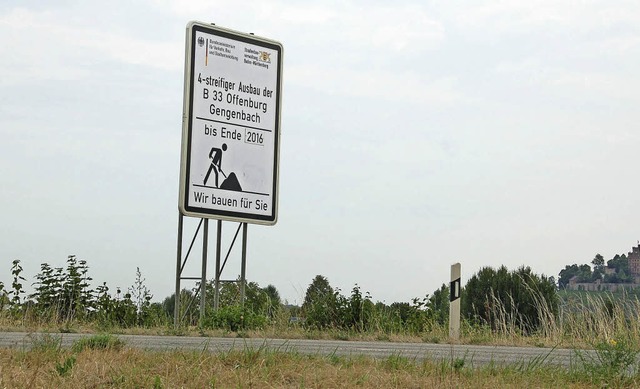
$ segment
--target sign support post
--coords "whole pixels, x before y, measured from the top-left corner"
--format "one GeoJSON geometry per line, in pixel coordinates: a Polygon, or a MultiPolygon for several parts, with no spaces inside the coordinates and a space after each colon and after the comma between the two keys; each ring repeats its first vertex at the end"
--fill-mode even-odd
{"type": "Polygon", "coordinates": [[[221,251],[222,229],[222,221],[218,219],[217,224],[217,235],[216,258],[215,286],[214,291],[214,301],[213,308],[217,311],[219,307],[220,289],[220,276],[221,271],[220,267],[221,257],[221,251]]]}
{"type": "MultiPolygon", "coordinates": [[[[205,218],[201,219],[195,232],[184,260],[182,258],[182,245],[184,225],[184,215],[179,213],[176,271],[176,289],[174,307],[174,327],[180,327],[181,321],[180,313],[182,309],[185,316],[193,301],[189,301],[185,308],[182,308],[183,304],[181,300],[180,288],[181,280],[187,280],[200,281],[200,286],[194,298],[199,296],[200,302],[199,306],[200,314],[200,321],[204,320],[206,311],[206,281],[208,254],[208,219],[205,218]],[[200,277],[181,276],[195,242],[203,225],[203,240],[202,265],[200,277]]],[[[241,227],[243,228],[243,237],[241,257],[241,270],[240,281],[241,302],[244,303],[244,287],[246,283],[247,234],[247,223],[240,223],[235,236],[229,247],[224,263],[221,264],[222,234],[222,220],[217,220],[216,249],[216,272],[214,278],[214,296],[213,307],[217,310],[219,306],[221,284],[225,282],[238,282],[238,280],[222,280],[221,276],[230,254],[235,244],[236,239],[241,227]]]]}
{"type": "Polygon", "coordinates": [[[207,259],[208,247],[208,228],[209,220],[204,218],[203,240],[202,261],[202,268],[200,286],[200,322],[203,323],[205,316],[205,309],[206,287],[207,259]]]}
{"type": "Polygon", "coordinates": [[[174,327],[179,327],[180,299],[180,290],[182,255],[182,248],[183,226],[183,220],[184,216],[179,211],[178,226],[177,253],[176,274],[175,287],[174,310],[174,327]]]}
{"type": "Polygon", "coordinates": [[[240,283],[241,281],[240,289],[241,303],[244,308],[245,298],[246,276],[246,258],[247,236],[247,223],[243,223],[243,234],[242,249],[241,272],[241,278],[240,283]]]}

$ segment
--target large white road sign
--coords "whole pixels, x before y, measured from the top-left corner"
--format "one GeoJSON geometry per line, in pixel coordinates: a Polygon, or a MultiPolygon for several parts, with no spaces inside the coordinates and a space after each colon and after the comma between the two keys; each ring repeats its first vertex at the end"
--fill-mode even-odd
{"type": "Polygon", "coordinates": [[[179,208],[184,215],[271,225],[276,223],[278,206],[278,178],[283,45],[274,41],[198,22],[190,22],[187,27],[183,129],[179,208]]]}

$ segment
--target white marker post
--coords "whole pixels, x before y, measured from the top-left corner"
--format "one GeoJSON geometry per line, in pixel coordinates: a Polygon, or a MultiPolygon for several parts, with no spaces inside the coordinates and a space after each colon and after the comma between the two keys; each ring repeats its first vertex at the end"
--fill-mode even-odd
{"type": "Polygon", "coordinates": [[[451,266],[450,298],[449,321],[449,335],[451,340],[455,341],[459,340],[460,332],[460,305],[461,283],[461,267],[460,263],[456,263],[451,266]]]}

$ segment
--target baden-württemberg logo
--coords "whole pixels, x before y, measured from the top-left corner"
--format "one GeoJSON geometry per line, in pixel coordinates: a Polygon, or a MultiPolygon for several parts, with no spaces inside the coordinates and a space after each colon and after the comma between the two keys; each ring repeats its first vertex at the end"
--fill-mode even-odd
{"type": "Polygon", "coordinates": [[[264,51],[260,51],[258,57],[259,61],[269,63],[271,63],[270,56],[271,53],[266,52],[264,51]]]}
{"type": "Polygon", "coordinates": [[[271,53],[264,51],[259,51],[249,47],[244,47],[244,63],[250,65],[257,66],[268,69],[271,61],[270,57],[271,53]]]}

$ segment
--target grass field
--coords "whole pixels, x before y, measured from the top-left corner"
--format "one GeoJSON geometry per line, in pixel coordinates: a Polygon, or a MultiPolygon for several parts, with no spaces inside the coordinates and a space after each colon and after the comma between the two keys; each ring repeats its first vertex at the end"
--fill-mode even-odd
{"type": "MultiPolygon", "coordinates": [[[[260,349],[218,353],[177,351],[169,352],[149,352],[129,348],[110,335],[91,336],[69,349],[61,348],[59,339],[49,335],[36,336],[28,349],[0,349],[0,388],[27,387],[125,387],[173,388],[178,387],[270,387],[274,388],[289,387],[387,387],[410,388],[466,387],[473,388],[518,387],[640,387],[637,358],[640,341],[640,303],[637,296],[582,293],[568,293],[561,297],[564,302],[557,317],[540,309],[542,324],[538,332],[524,333],[514,326],[509,312],[499,311],[496,316],[503,318],[502,324],[494,328],[484,325],[472,325],[463,320],[460,343],[480,345],[498,345],[595,349],[597,357],[583,360],[582,364],[565,369],[543,363],[525,365],[471,367],[470,360],[422,361],[413,360],[397,355],[380,360],[317,355],[310,356],[289,352],[277,352],[260,349]]],[[[410,342],[449,343],[448,328],[444,325],[434,325],[419,333],[407,331],[385,332],[378,327],[365,331],[350,331],[342,329],[315,330],[290,323],[288,319],[276,320],[259,329],[233,331],[184,326],[177,329],[167,325],[158,327],[106,327],[93,322],[75,320],[61,321],[38,320],[28,315],[12,315],[5,312],[0,318],[0,331],[103,333],[271,338],[297,338],[410,342]]]]}
{"type": "Polygon", "coordinates": [[[0,349],[0,388],[31,387],[81,388],[104,387],[133,388],[230,388],[338,388],[342,387],[383,388],[433,388],[448,387],[471,388],[523,387],[566,388],[637,387],[640,382],[635,374],[594,374],[582,368],[565,369],[544,364],[516,365],[503,367],[491,366],[473,369],[465,365],[465,360],[443,361],[418,361],[399,356],[393,356],[380,360],[359,357],[351,358],[335,356],[304,355],[290,352],[275,352],[258,348],[235,352],[220,353],[175,351],[171,352],[147,352],[128,348],[115,337],[103,335],[86,338],[69,349],[62,349],[55,337],[46,335],[34,340],[31,350],[0,349]]]}

